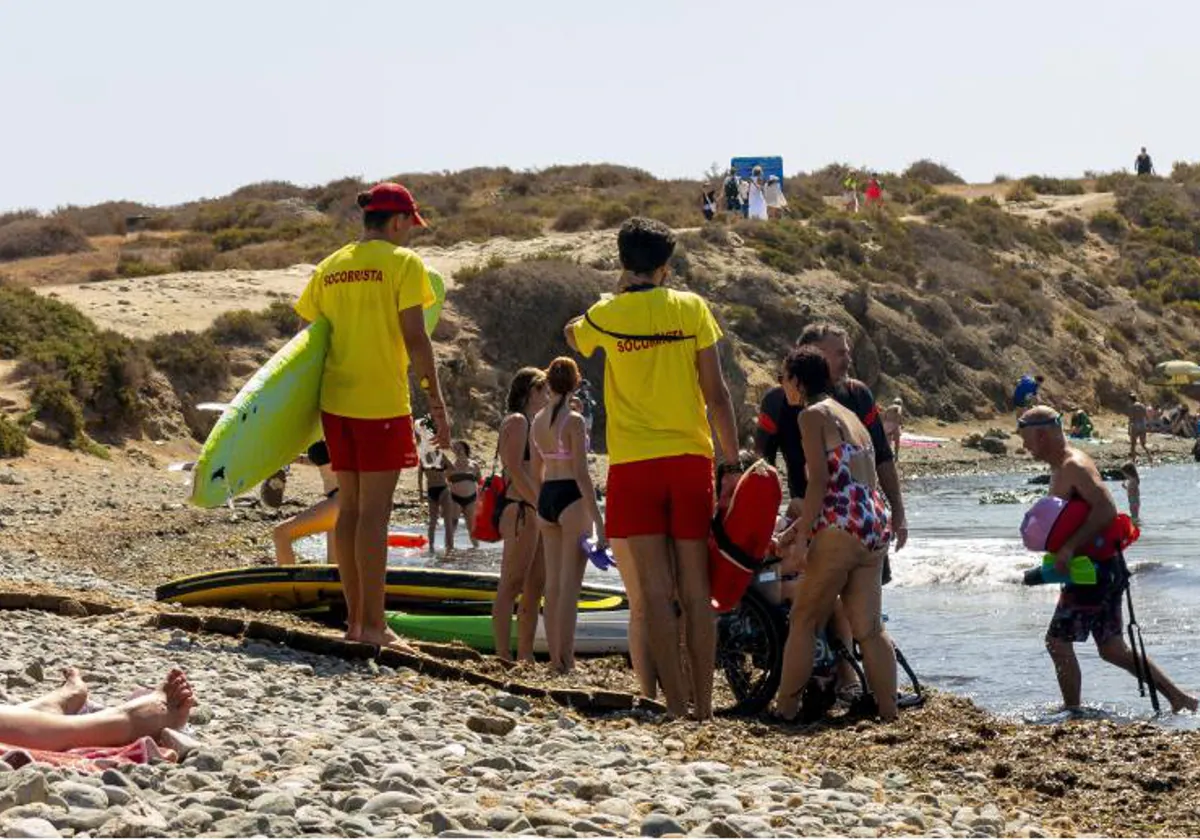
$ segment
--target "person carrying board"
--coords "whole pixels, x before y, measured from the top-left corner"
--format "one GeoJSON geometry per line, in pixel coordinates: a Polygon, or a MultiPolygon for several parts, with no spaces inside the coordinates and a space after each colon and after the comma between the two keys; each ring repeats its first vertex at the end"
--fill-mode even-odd
{"type": "Polygon", "coordinates": [[[324,316],[332,326],[321,386],[322,426],[339,489],[340,510],[335,531],[335,554],[349,613],[346,639],[380,645],[399,645],[400,639],[385,625],[384,614],[388,523],[392,508],[392,499],[401,469],[418,467],[408,375],[410,360],[427,396],[440,447],[450,447],[450,427],[422,311],[436,301],[426,268],[419,256],[405,247],[413,228],[426,225],[410,192],[398,183],[380,183],[357,196],[363,215],[363,236],[330,255],[317,267],[296,306],[296,312],[310,323],[324,316]]]}

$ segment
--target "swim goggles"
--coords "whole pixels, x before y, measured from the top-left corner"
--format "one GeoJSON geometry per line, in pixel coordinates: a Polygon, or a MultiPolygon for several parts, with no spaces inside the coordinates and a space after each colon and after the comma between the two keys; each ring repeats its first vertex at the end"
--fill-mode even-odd
{"type": "Polygon", "coordinates": [[[1062,415],[1058,414],[1052,418],[1048,417],[1037,417],[1028,419],[1022,418],[1018,419],[1017,424],[1018,430],[1028,428],[1054,426],[1062,428],[1062,415]]]}

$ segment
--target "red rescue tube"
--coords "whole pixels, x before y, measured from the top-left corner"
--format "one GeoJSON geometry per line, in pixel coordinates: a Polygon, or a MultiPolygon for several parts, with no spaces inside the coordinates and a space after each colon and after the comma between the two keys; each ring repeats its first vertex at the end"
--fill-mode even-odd
{"type": "Polygon", "coordinates": [[[782,490],[777,471],[764,461],[758,460],[739,479],[727,509],[716,516],[709,540],[709,570],[712,605],[717,612],[728,612],[738,605],[754,574],[761,566],[770,546],[782,497],[782,490]]]}
{"type": "Polygon", "coordinates": [[[494,474],[485,478],[480,479],[474,521],[470,527],[471,534],[475,539],[486,542],[496,542],[503,539],[498,527],[497,509],[505,495],[507,487],[506,481],[502,475],[494,474]]]}
{"type": "Polygon", "coordinates": [[[389,547],[396,548],[425,548],[428,544],[428,538],[423,535],[400,532],[393,532],[388,534],[387,543],[389,547]]]}

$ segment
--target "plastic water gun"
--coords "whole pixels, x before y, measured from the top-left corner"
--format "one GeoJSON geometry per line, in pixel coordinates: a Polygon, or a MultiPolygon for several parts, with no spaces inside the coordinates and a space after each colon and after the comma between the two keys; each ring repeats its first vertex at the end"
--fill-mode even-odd
{"type": "Polygon", "coordinates": [[[580,544],[588,559],[602,572],[617,565],[610,546],[600,546],[595,538],[585,537],[580,539],[580,544]]]}
{"type": "Polygon", "coordinates": [[[1028,570],[1024,573],[1024,584],[1028,586],[1055,583],[1071,583],[1079,585],[1097,585],[1097,571],[1094,561],[1085,556],[1077,556],[1071,559],[1068,566],[1068,573],[1064,575],[1057,570],[1055,556],[1051,554],[1045,554],[1041,565],[1028,570]]]}

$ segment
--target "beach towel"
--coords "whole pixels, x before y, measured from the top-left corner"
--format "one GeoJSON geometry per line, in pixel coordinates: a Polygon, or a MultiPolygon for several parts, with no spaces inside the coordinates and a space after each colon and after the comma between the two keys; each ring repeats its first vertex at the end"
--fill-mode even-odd
{"type": "Polygon", "coordinates": [[[106,769],[134,764],[146,764],[179,761],[176,751],[158,745],[153,739],[147,736],[124,746],[107,748],[95,747],[86,747],[63,751],[32,750],[0,743],[0,758],[15,770],[29,764],[37,763],[72,769],[82,772],[101,772],[106,769]]]}

